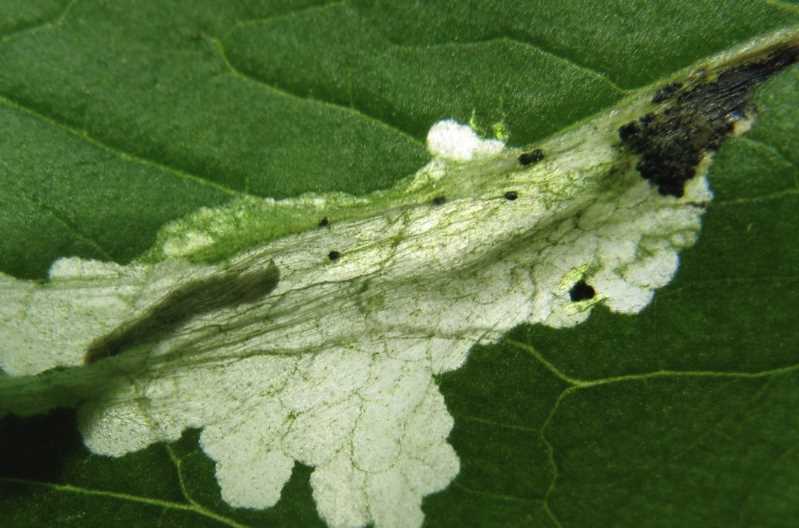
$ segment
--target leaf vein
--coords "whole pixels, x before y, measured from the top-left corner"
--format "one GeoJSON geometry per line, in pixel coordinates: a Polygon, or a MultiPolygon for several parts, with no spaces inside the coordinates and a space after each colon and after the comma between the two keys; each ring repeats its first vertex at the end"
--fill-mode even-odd
{"type": "Polygon", "coordinates": [[[470,421],[495,427],[538,434],[540,430],[530,427],[518,425],[506,424],[489,419],[471,415],[457,415],[456,418],[460,420],[470,421]]]}
{"type": "Polygon", "coordinates": [[[531,42],[518,37],[506,35],[501,35],[470,41],[450,41],[419,45],[398,43],[387,39],[393,48],[413,50],[422,48],[427,49],[446,46],[452,47],[471,46],[492,43],[509,43],[531,48],[558,61],[571,68],[579,70],[591,77],[605,83],[614,91],[621,95],[626,95],[632,91],[624,88],[611,79],[608,74],[594,67],[583,64],[576,60],[542,45],[531,42]]]}
{"type": "Polygon", "coordinates": [[[133,502],[163,508],[191,512],[206,517],[233,528],[249,528],[248,526],[229,518],[190,504],[182,504],[177,502],[140,496],[124,493],[86,488],[69,484],[62,484],[14,478],[0,477],[0,482],[21,485],[43,487],[58,492],[80,494],[133,502]]]}
{"type": "Polygon", "coordinates": [[[33,117],[42,122],[59,129],[97,148],[110,153],[124,161],[141,165],[159,170],[177,178],[204,186],[213,188],[230,196],[241,196],[245,193],[219,183],[201,177],[157,160],[137,155],[105,142],[93,136],[86,130],[78,129],[60,120],[13,99],[6,94],[0,94],[0,105],[10,108],[33,117]]]}
{"type": "Polygon", "coordinates": [[[569,390],[573,389],[577,390],[615,383],[631,381],[641,381],[659,378],[697,378],[701,377],[710,378],[754,379],[787,374],[799,370],[799,364],[795,364],[761,371],[751,372],[717,371],[686,371],[666,369],[643,373],[613,376],[588,380],[584,380],[568,376],[544,358],[542,354],[529,345],[509,338],[508,343],[527,352],[558,378],[570,385],[569,390]]]}
{"type": "MultiPolygon", "coordinates": [[[[747,143],[756,148],[767,151],[777,157],[796,170],[799,171],[799,167],[779,149],[773,145],[769,144],[757,139],[754,139],[748,136],[744,136],[737,138],[740,141],[747,143]]],[[[795,181],[795,183],[799,188],[799,183],[795,181]]]]}
{"type": "Polygon", "coordinates": [[[573,386],[562,391],[554,403],[550,412],[547,416],[542,425],[540,432],[540,438],[546,449],[548,460],[552,474],[550,484],[545,493],[544,500],[544,509],[547,515],[557,528],[562,528],[562,525],[552,509],[550,503],[550,499],[555,490],[559,476],[559,469],[555,457],[555,448],[546,435],[546,431],[549,427],[553,419],[563,400],[571,394],[575,392],[579,388],[573,386]]]}
{"type": "Polygon", "coordinates": [[[543,499],[535,498],[520,497],[512,495],[500,494],[473,489],[457,482],[453,482],[452,486],[468,494],[475,495],[492,499],[506,501],[530,503],[539,503],[543,502],[543,499]]]}
{"type": "Polygon", "coordinates": [[[313,102],[321,105],[351,114],[356,117],[399,134],[416,144],[423,144],[421,140],[402,129],[388,122],[367,113],[353,106],[347,106],[335,102],[309,96],[304,96],[291,92],[286,88],[272,83],[237,68],[231,61],[228,55],[223,42],[218,38],[209,36],[209,39],[229,73],[235,77],[247,82],[254,83],[277,94],[290,98],[313,102]]]}
{"type": "Polygon", "coordinates": [[[229,35],[239,28],[258,25],[289,17],[297,16],[310,11],[323,10],[331,7],[340,6],[345,6],[346,2],[342,0],[338,0],[331,2],[322,2],[315,4],[303,6],[303,7],[282,12],[277,14],[249,19],[238,20],[229,30],[222,35],[223,40],[229,35]]]}
{"type": "Polygon", "coordinates": [[[554,364],[550,362],[537,350],[531,345],[512,339],[505,340],[511,345],[525,352],[532,357],[542,365],[556,377],[568,385],[574,387],[584,386],[588,381],[570,377],[557,368],[554,364]]]}
{"type": "Polygon", "coordinates": [[[799,189],[785,189],[787,190],[778,191],[758,196],[725,200],[716,202],[714,205],[718,206],[737,205],[758,203],[767,202],[793,196],[799,195],[799,189]]]}
{"type": "Polygon", "coordinates": [[[622,95],[629,93],[631,91],[624,88],[611,79],[608,73],[602,71],[593,66],[582,63],[571,57],[567,56],[541,44],[511,36],[500,37],[510,42],[530,47],[559,61],[583,72],[606,83],[615,91],[622,95]]]}
{"type": "Polygon", "coordinates": [[[36,207],[49,214],[69,232],[72,233],[76,240],[84,242],[92,247],[105,259],[112,262],[115,258],[95,239],[82,233],[73,223],[66,218],[62,216],[60,212],[21,191],[17,188],[18,196],[36,207]]]}
{"type": "Polygon", "coordinates": [[[50,29],[56,27],[60,27],[66,17],[78,0],[69,0],[61,9],[52,16],[38,21],[34,21],[28,24],[23,24],[7,32],[0,35],[0,42],[4,42],[9,41],[23,34],[34,32],[45,29],[50,29]]]}

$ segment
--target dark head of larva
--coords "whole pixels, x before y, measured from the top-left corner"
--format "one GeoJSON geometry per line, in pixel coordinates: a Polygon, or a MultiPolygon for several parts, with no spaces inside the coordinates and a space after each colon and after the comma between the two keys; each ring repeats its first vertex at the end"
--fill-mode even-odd
{"type": "Polygon", "coordinates": [[[517,199],[519,194],[515,191],[508,191],[504,193],[504,198],[509,201],[513,201],[517,199]]]}
{"type": "Polygon", "coordinates": [[[750,113],[750,102],[755,86],[799,59],[799,46],[785,46],[721,71],[708,82],[708,76],[699,76],[692,86],[685,87],[676,83],[664,86],[654,94],[653,103],[666,102],[665,107],[621,126],[618,135],[626,147],[640,156],[637,168],[641,176],[657,187],[660,194],[678,197],[683,196],[685,183],[695,175],[697,166],[706,152],[718,149],[734,128],[734,123],[750,113]]]}
{"type": "Polygon", "coordinates": [[[336,261],[341,257],[341,253],[335,250],[333,250],[328,253],[328,257],[330,261],[336,261]]]}
{"type": "Polygon", "coordinates": [[[518,160],[521,165],[525,166],[533,164],[538,162],[544,159],[544,154],[543,150],[539,149],[535,149],[531,151],[523,153],[519,156],[518,160]]]}
{"type": "Polygon", "coordinates": [[[569,292],[570,300],[573,302],[577,302],[592,299],[595,295],[595,291],[593,287],[585,282],[584,280],[580,280],[572,286],[569,292]]]}
{"type": "Polygon", "coordinates": [[[438,195],[440,196],[437,196],[432,199],[432,203],[434,206],[438,206],[442,205],[447,202],[446,201],[446,197],[442,195],[438,195]]]}
{"type": "Polygon", "coordinates": [[[318,226],[321,227],[328,227],[330,222],[329,221],[328,217],[324,216],[319,222],[318,226]]]}

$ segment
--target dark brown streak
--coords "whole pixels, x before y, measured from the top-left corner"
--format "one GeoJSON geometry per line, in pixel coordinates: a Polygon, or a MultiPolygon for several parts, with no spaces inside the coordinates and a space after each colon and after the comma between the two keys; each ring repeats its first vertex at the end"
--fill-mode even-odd
{"type": "Polygon", "coordinates": [[[157,342],[167,334],[193,317],[216,310],[255,302],[275,289],[279,281],[279,269],[271,261],[266,268],[253,271],[231,269],[210,277],[189,282],[166,295],[164,299],[140,317],[123,324],[109,334],[95,340],[90,346],[85,357],[85,363],[92,363],[101,359],[114,356],[133,346],[157,342]]]}

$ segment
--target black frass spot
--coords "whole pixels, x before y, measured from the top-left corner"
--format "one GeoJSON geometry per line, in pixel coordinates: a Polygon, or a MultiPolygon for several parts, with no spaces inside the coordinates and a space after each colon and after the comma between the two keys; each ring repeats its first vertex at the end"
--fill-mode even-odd
{"type": "Polygon", "coordinates": [[[516,200],[518,197],[518,193],[515,191],[509,191],[504,194],[504,198],[507,200],[512,201],[516,200]]]}
{"type": "Polygon", "coordinates": [[[708,81],[703,77],[694,86],[670,88],[657,99],[670,101],[665,108],[623,125],[619,130],[619,137],[625,146],[642,157],[636,166],[641,176],[657,187],[660,194],[678,197],[683,196],[685,183],[695,175],[696,167],[706,152],[718,149],[734,128],[734,122],[750,113],[750,103],[754,87],[773,74],[796,62],[799,57],[799,46],[778,49],[744,63],[719,72],[715,79],[708,81]]]}
{"type": "Polygon", "coordinates": [[[432,203],[434,206],[438,206],[442,205],[446,202],[446,198],[447,197],[439,195],[441,196],[437,196],[432,199],[432,203]]]}
{"type": "Polygon", "coordinates": [[[519,163],[524,166],[530,165],[538,162],[544,159],[544,152],[540,149],[535,149],[531,151],[521,154],[518,158],[519,163]]]}
{"type": "Polygon", "coordinates": [[[318,226],[321,227],[328,227],[330,223],[328,217],[323,217],[319,222],[318,226]]]}
{"type": "Polygon", "coordinates": [[[335,250],[333,250],[328,253],[328,258],[332,261],[336,261],[341,257],[341,253],[335,250]]]}
{"type": "Polygon", "coordinates": [[[572,302],[576,302],[581,301],[592,299],[595,295],[595,291],[593,287],[585,282],[584,280],[580,280],[572,286],[569,292],[569,295],[572,302]]]}

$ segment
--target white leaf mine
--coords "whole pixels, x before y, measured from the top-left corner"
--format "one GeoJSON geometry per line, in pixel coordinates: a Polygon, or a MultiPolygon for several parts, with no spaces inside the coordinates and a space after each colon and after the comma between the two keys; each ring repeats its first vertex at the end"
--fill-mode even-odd
{"type": "MultiPolygon", "coordinates": [[[[384,207],[379,213],[347,219],[271,241],[214,264],[192,264],[182,256],[215,243],[215,232],[188,226],[175,231],[165,245],[174,256],[157,263],[138,262],[127,266],[68,258],[54,263],[47,284],[39,285],[1,275],[0,366],[10,375],[34,374],[56,366],[80,365],[90,343],[163,303],[179,286],[235,268],[258,269],[274,264],[281,274],[276,288],[261,298],[199,312],[132,352],[146,355],[145,367],[121,377],[115,389],[80,408],[80,427],[87,447],[98,455],[121,456],[159,441],[176,441],[187,428],[201,428],[200,446],[214,462],[223,499],[235,507],[268,508],[276,503],[296,461],[314,467],[311,484],[319,515],[332,527],[417,527],[423,523],[422,497],[445,488],[459,472],[459,458],[446,439],[454,423],[433,376],[461,367],[474,343],[491,343],[520,323],[565,327],[583,322],[598,303],[620,313],[638,313],[649,303],[655,290],[669,282],[678,267],[678,251],[694,243],[709,193],[704,176],[694,177],[682,198],[663,197],[632,170],[614,135],[619,122],[605,117],[540,145],[548,158],[528,168],[517,163],[518,153],[493,140],[480,140],[469,128],[448,120],[433,126],[427,140],[434,158],[406,187],[408,195],[399,207],[384,207]],[[593,297],[573,300],[571,290],[580,280],[595,290],[593,297]],[[441,194],[446,202],[431,205],[429,197],[441,194]]],[[[205,211],[203,222],[235,226],[236,208],[205,211]]]]}

